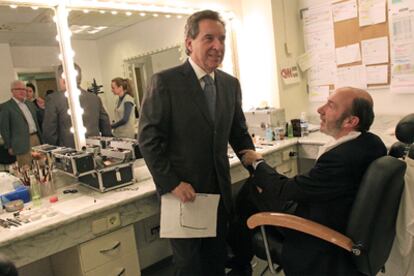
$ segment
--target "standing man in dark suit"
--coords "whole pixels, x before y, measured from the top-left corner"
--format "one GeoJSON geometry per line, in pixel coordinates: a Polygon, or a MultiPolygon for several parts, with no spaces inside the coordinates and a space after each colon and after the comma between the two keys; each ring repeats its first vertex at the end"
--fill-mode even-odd
{"type": "Polygon", "coordinates": [[[18,80],[11,83],[11,88],[12,98],[3,104],[1,110],[0,129],[1,135],[4,141],[4,148],[7,149],[10,155],[15,155],[19,166],[30,165],[32,160],[31,153],[31,147],[41,144],[40,136],[41,138],[40,130],[36,114],[36,108],[32,102],[26,100],[26,85],[21,81],[18,80]]]}
{"type": "Polygon", "coordinates": [[[213,238],[176,238],[170,239],[172,246],[177,275],[224,275],[224,266],[227,254],[225,240],[230,213],[232,208],[229,163],[227,155],[228,142],[236,153],[244,149],[255,149],[248,131],[241,106],[241,94],[240,85],[237,79],[217,69],[223,60],[225,44],[225,24],[217,12],[207,10],[195,13],[188,18],[185,30],[185,45],[189,59],[182,65],[164,71],[153,76],[151,84],[144,98],[140,116],[139,131],[139,143],[142,153],[156,185],[157,190],[160,195],[171,193],[184,203],[195,200],[196,193],[220,194],[220,198],[217,216],[217,235],[213,238]]]}
{"type": "MultiPolygon", "coordinates": [[[[295,215],[320,223],[340,232],[345,232],[350,211],[363,175],[371,162],[380,157],[386,155],[386,148],[380,138],[368,131],[374,119],[373,104],[371,96],[364,90],[348,87],[336,90],[328,99],[327,103],[320,107],[318,111],[321,120],[320,131],[332,137],[330,141],[320,148],[319,155],[314,167],[307,173],[288,178],[280,174],[264,162],[261,155],[253,151],[247,151],[242,158],[245,165],[252,165],[254,169],[254,178],[245,184],[240,194],[238,212],[241,221],[240,228],[232,232],[232,248],[238,258],[248,264],[253,255],[250,246],[251,237],[246,225],[246,221],[249,216],[259,211],[283,211],[273,206],[280,205],[280,201],[295,201],[297,205],[295,215]]],[[[283,230],[283,244],[281,264],[286,275],[359,275],[352,262],[350,254],[342,249],[320,239],[292,230],[283,230]]]]}
{"type": "MultiPolygon", "coordinates": [[[[71,119],[68,113],[69,106],[68,101],[64,94],[66,90],[66,84],[64,78],[62,77],[63,71],[62,64],[57,68],[57,73],[60,89],[59,93],[53,93],[46,97],[46,102],[43,125],[44,133],[44,142],[48,144],[75,148],[74,137],[70,130],[72,126],[71,119]]],[[[86,91],[80,87],[81,79],[81,68],[75,63],[75,68],[77,72],[77,82],[78,88],[81,92],[79,98],[83,113],[82,117],[84,126],[86,129],[86,137],[91,136],[112,136],[109,117],[103,106],[101,99],[96,95],[86,91]]]]}

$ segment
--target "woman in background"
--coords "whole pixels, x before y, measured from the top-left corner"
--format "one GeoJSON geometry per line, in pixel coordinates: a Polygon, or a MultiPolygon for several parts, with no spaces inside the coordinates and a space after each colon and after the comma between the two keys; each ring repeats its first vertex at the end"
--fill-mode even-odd
{"type": "Polygon", "coordinates": [[[27,95],[27,100],[30,101],[35,105],[36,109],[36,114],[40,129],[41,131],[44,116],[45,102],[41,97],[36,97],[36,89],[34,85],[34,84],[30,83],[26,83],[27,95]]]}
{"type": "Polygon", "coordinates": [[[115,137],[126,138],[135,138],[135,122],[136,122],[134,110],[135,105],[133,97],[131,85],[129,80],[118,77],[112,80],[111,83],[112,92],[119,97],[116,102],[114,116],[115,114],[115,122],[111,126],[115,137]]]}

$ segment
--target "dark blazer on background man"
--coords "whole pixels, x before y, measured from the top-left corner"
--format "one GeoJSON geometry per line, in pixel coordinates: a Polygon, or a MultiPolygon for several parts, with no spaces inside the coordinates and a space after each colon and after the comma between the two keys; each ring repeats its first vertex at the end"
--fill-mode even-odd
{"type": "MultiPolygon", "coordinates": [[[[370,163],[380,157],[386,155],[386,147],[378,136],[368,132],[362,134],[355,139],[343,143],[321,155],[312,169],[307,173],[292,178],[288,178],[278,173],[265,163],[260,163],[254,173],[254,180],[256,184],[264,189],[260,195],[264,200],[292,200],[298,203],[295,215],[320,223],[343,233],[345,232],[350,211],[363,176],[370,163]]],[[[293,230],[286,230],[283,245],[281,262],[286,275],[352,275],[356,272],[353,267],[349,253],[338,247],[322,240],[293,230]]]]}
{"type": "Polygon", "coordinates": [[[229,142],[235,152],[245,149],[255,149],[248,131],[243,112],[241,108],[241,92],[240,85],[237,79],[219,70],[215,70],[215,82],[217,93],[215,113],[215,124],[211,119],[203,91],[194,71],[188,60],[184,64],[164,71],[153,76],[151,85],[145,96],[140,115],[139,130],[139,145],[148,167],[153,177],[157,190],[160,195],[170,192],[182,181],[189,182],[197,193],[220,193],[227,211],[232,210],[229,164],[227,153],[229,142]]]}
{"type": "MultiPolygon", "coordinates": [[[[73,133],[69,131],[72,126],[71,118],[68,114],[69,105],[68,104],[68,99],[65,97],[64,92],[58,91],[47,96],[46,101],[43,124],[44,135],[43,136],[45,143],[49,144],[74,148],[75,147],[73,133]]],[[[93,136],[112,136],[110,125],[109,117],[103,106],[101,99],[96,95],[87,91],[81,90],[80,100],[80,104],[84,112],[82,117],[84,126],[87,130],[86,137],[93,136]]]]}
{"type": "MultiPolygon", "coordinates": [[[[4,148],[7,149],[11,148],[14,155],[18,155],[25,154],[31,150],[30,139],[29,126],[23,113],[13,98],[2,104],[1,109],[0,129],[1,135],[4,141],[4,148]]],[[[37,130],[40,142],[41,142],[41,134],[39,125],[37,119],[36,112],[36,108],[32,102],[25,100],[24,104],[25,103],[29,110],[31,114],[36,125],[37,130]]]]}

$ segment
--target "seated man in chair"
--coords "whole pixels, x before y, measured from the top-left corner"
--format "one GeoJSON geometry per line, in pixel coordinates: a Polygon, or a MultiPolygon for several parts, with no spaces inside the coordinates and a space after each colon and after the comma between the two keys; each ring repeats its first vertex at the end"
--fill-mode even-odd
{"type": "MultiPolygon", "coordinates": [[[[251,150],[244,151],[243,161],[245,165],[252,165],[254,169],[254,176],[244,186],[240,192],[237,204],[238,219],[231,229],[229,243],[234,253],[232,275],[247,275],[251,270],[249,263],[253,255],[251,244],[251,234],[246,225],[247,218],[254,213],[261,211],[286,211],[287,203],[292,202],[296,203],[296,209],[292,212],[296,215],[320,223],[340,232],[345,231],[349,213],[363,175],[365,171],[372,161],[386,154],[386,147],[378,136],[368,132],[374,118],[372,98],[365,90],[347,87],[336,90],[328,99],[327,103],[317,109],[321,120],[320,131],[332,137],[331,141],[321,147],[314,167],[308,172],[292,178],[288,178],[280,174],[264,162],[261,155],[251,150]]],[[[291,230],[280,229],[280,238],[283,245],[282,249],[281,258],[278,262],[283,268],[285,275],[358,275],[349,255],[344,250],[326,242],[305,234],[291,230]]]]}

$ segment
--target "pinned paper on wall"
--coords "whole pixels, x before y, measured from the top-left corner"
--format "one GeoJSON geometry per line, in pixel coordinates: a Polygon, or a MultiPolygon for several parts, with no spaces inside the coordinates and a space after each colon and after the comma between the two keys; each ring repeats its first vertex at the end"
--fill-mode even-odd
{"type": "Polygon", "coordinates": [[[335,81],[336,68],[336,64],[333,62],[326,62],[324,63],[319,63],[314,66],[307,71],[308,84],[311,86],[317,86],[322,85],[333,84],[335,81]]]}
{"type": "Polygon", "coordinates": [[[356,44],[347,45],[343,47],[336,48],[336,61],[337,65],[353,63],[353,62],[357,62],[361,60],[361,55],[360,50],[359,43],[354,43],[356,44]]]}
{"type": "Polygon", "coordinates": [[[334,22],[337,22],[357,17],[358,16],[357,11],[357,5],[356,0],[350,0],[348,1],[342,2],[334,4],[332,7],[333,14],[333,18],[334,22]]]}
{"type": "Polygon", "coordinates": [[[384,84],[388,83],[388,65],[376,65],[374,66],[366,66],[366,72],[367,84],[384,84]]]}
{"type": "Polygon", "coordinates": [[[321,60],[321,55],[314,53],[316,52],[312,50],[305,53],[304,53],[296,58],[296,62],[297,62],[301,71],[304,72],[313,66],[319,63],[319,62],[323,62],[323,60],[321,60]]]}
{"type": "Polygon", "coordinates": [[[386,37],[382,37],[378,38],[363,40],[361,42],[362,57],[363,63],[367,65],[372,64],[387,63],[389,59],[389,57],[388,52],[389,54],[388,45],[388,38],[386,37]]]}
{"type": "Polygon", "coordinates": [[[411,0],[392,4],[391,9],[393,11],[390,16],[392,36],[391,39],[391,65],[392,63],[391,72],[391,92],[400,93],[414,93],[414,31],[413,27],[414,17],[414,4],[411,0]]]}
{"type": "Polygon", "coordinates": [[[376,24],[381,23],[386,21],[386,0],[359,0],[359,24],[361,27],[376,24]]]}
{"type": "Polygon", "coordinates": [[[349,86],[358,88],[365,89],[367,88],[366,71],[365,65],[355,65],[357,66],[353,66],[337,68],[337,77],[335,85],[335,88],[345,87],[349,86]]]}
{"type": "Polygon", "coordinates": [[[329,86],[310,86],[309,89],[309,102],[324,102],[328,99],[329,95],[329,86]]]}

